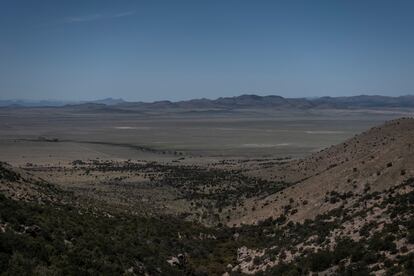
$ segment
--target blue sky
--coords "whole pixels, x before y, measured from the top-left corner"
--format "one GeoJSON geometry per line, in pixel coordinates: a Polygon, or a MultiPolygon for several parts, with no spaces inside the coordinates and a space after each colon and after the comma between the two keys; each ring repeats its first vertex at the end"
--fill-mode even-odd
{"type": "Polygon", "coordinates": [[[399,95],[414,94],[414,1],[315,0],[243,1],[210,1],[194,0],[190,1],[76,0],[26,0],[0,0],[0,98],[86,100],[109,97],[121,97],[125,99],[149,101],[165,99],[176,100],[205,97],[213,98],[251,93],[262,95],[273,94],[287,97],[336,96],[364,94],[399,95]]]}

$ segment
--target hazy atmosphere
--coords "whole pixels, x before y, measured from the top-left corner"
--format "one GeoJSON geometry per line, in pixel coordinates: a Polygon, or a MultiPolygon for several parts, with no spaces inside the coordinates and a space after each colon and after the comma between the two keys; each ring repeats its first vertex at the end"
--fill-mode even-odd
{"type": "Polygon", "coordinates": [[[119,97],[132,101],[175,100],[206,97],[213,98],[251,93],[262,95],[279,95],[287,97],[342,96],[365,94],[376,94],[393,96],[411,94],[414,88],[414,68],[413,1],[174,1],[115,1],[91,0],[55,1],[51,0],[33,1],[0,1],[0,99],[87,100],[110,97],[119,97]]]}
{"type": "Polygon", "coordinates": [[[187,0],[14,0],[0,1],[0,276],[116,275],[139,276],[404,276],[414,274],[414,1],[324,0],[187,0]]]}

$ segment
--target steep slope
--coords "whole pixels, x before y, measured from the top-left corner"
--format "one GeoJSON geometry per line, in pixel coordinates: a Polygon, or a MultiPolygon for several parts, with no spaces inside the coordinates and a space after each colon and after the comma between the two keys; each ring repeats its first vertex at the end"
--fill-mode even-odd
{"type": "Polygon", "coordinates": [[[35,177],[28,172],[11,167],[8,163],[0,162],[0,194],[14,200],[45,202],[52,202],[63,201],[66,197],[66,193],[60,190],[55,186],[39,178],[35,177]]]}
{"type": "Polygon", "coordinates": [[[414,178],[411,178],[382,192],[366,192],[364,196],[355,199],[353,195],[347,198],[353,199],[353,204],[347,207],[341,205],[324,214],[300,223],[287,222],[286,217],[282,216],[274,220],[270,219],[263,221],[256,226],[241,226],[237,233],[239,237],[249,236],[251,240],[257,240],[256,245],[245,241],[247,246],[239,247],[238,252],[237,265],[233,266],[232,270],[250,274],[261,272],[265,275],[314,275],[310,272],[316,272],[321,275],[413,275],[414,271],[414,178]]]}
{"type": "Polygon", "coordinates": [[[403,118],[386,123],[382,126],[373,128],[366,132],[356,136],[343,143],[318,152],[307,158],[286,163],[262,169],[251,171],[250,174],[257,175],[265,175],[274,180],[281,180],[295,184],[284,190],[262,199],[258,198],[247,201],[244,206],[245,210],[241,213],[239,218],[229,223],[253,223],[271,216],[276,217],[282,214],[289,215],[289,218],[295,221],[302,221],[308,218],[313,218],[336,207],[340,204],[350,205],[357,199],[345,200],[351,196],[361,197],[368,191],[383,191],[406,180],[414,175],[414,119],[403,118]]]}

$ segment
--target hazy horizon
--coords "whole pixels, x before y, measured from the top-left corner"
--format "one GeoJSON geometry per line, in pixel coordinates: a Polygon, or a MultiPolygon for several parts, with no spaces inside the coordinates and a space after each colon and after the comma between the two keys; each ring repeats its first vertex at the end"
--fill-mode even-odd
{"type": "MultiPolygon", "coordinates": [[[[62,99],[32,99],[14,98],[10,98],[4,99],[0,98],[0,100],[5,102],[9,101],[13,102],[36,103],[46,102],[47,103],[62,103],[69,104],[74,103],[74,104],[78,103],[111,100],[118,100],[126,102],[141,102],[150,103],[160,101],[166,101],[175,102],[195,100],[200,100],[204,99],[213,101],[222,98],[228,98],[246,96],[259,96],[263,97],[274,96],[281,96],[274,94],[239,94],[241,95],[229,96],[223,96],[211,98],[212,97],[203,97],[173,100],[169,99],[162,99],[150,101],[140,100],[130,100],[119,97],[91,98],[93,99],[68,100],[62,99]]],[[[413,94],[407,94],[391,96],[387,95],[373,94],[359,94],[357,95],[353,95],[345,96],[339,95],[331,96],[327,95],[323,96],[297,97],[282,97],[288,99],[306,99],[310,100],[315,99],[327,97],[337,98],[356,97],[360,96],[387,97],[394,97],[396,98],[401,97],[414,96],[413,94]]]]}

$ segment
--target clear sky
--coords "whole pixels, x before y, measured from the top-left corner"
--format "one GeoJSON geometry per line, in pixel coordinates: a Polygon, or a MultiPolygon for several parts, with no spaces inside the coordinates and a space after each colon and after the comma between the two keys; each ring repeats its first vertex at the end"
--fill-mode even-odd
{"type": "Polygon", "coordinates": [[[109,97],[121,97],[127,100],[151,101],[164,99],[175,100],[206,97],[213,98],[251,93],[262,95],[272,94],[290,97],[330,96],[366,94],[399,95],[414,93],[414,1],[348,0],[282,0],[278,1],[208,0],[150,0],[146,1],[122,0],[0,0],[0,99],[42,99],[87,100],[109,97]]]}

